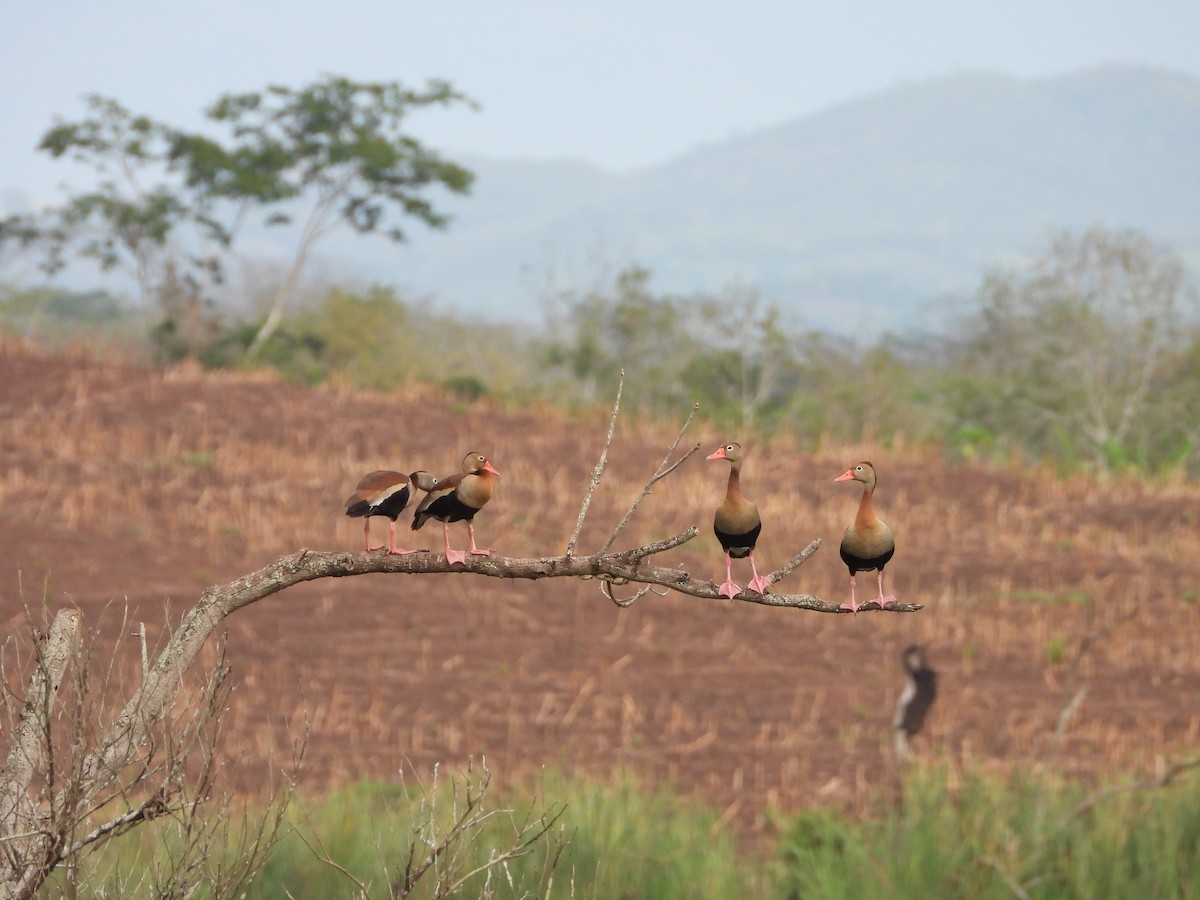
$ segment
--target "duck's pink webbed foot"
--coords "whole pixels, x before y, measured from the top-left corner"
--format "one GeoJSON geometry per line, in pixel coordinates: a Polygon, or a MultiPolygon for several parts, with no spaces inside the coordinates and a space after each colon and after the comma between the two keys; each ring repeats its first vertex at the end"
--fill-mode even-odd
{"type": "MultiPolygon", "coordinates": [[[[386,551],[390,555],[405,555],[415,553],[420,551],[400,548],[396,547],[396,527],[395,522],[391,522],[389,529],[389,544],[386,551]]],[[[381,545],[380,549],[384,549],[381,545]]]]}
{"type": "Polygon", "coordinates": [[[726,581],[718,588],[718,596],[727,598],[733,600],[737,594],[741,592],[740,586],[730,581],[726,581]]]}
{"type": "Polygon", "coordinates": [[[765,577],[756,575],[748,585],[748,590],[759,594],[764,595],[771,583],[769,579],[765,577]]]}

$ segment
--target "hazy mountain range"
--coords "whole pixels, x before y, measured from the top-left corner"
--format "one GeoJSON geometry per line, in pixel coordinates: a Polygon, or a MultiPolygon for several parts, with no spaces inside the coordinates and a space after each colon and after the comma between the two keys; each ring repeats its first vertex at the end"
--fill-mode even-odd
{"type": "MultiPolygon", "coordinates": [[[[1108,67],[1030,81],[995,73],[967,72],[899,86],[761,131],[696,149],[661,165],[617,174],[577,160],[537,161],[455,157],[478,174],[471,196],[437,198],[454,219],[446,231],[431,232],[414,224],[406,245],[336,231],[318,246],[313,272],[325,280],[387,283],[461,313],[484,312],[491,318],[538,320],[546,285],[585,291],[615,269],[636,263],[653,272],[652,290],[672,294],[714,293],[735,280],[794,314],[803,326],[848,333],[914,326],[934,329],[956,299],[972,294],[988,265],[1018,262],[1043,248],[1052,228],[1136,227],[1182,255],[1195,271],[1200,271],[1200,80],[1178,73],[1123,66],[1108,67]]],[[[238,250],[249,259],[290,255],[295,239],[262,229],[246,235],[238,250]]]]}
{"type": "Polygon", "coordinates": [[[455,218],[446,232],[413,231],[410,243],[396,247],[347,238],[325,247],[324,258],[352,261],[364,276],[404,285],[462,311],[483,310],[507,317],[536,317],[538,287],[550,273],[560,287],[588,288],[602,267],[639,263],[654,273],[653,287],[664,292],[716,291],[735,278],[817,327],[848,331],[930,323],[947,295],[969,295],[989,264],[1014,262],[1042,248],[1051,228],[1101,224],[1142,229],[1200,268],[1200,80],[1171,72],[1114,66],[1038,80],[1023,80],[994,73],[964,73],[901,86],[733,140],[704,146],[662,165],[626,173],[612,173],[582,162],[462,159],[479,177],[471,196],[444,202],[455,218]]]}

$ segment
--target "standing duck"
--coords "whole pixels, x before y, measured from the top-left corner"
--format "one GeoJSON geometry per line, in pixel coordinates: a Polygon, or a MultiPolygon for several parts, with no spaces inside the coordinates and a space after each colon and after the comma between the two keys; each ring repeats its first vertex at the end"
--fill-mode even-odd
{"type": "Polygon", "coordinates": [[[902,664],[906,677],[906,684],[899,698],[894,720],[896,757],[901,762],[905,762],[909,754],[909,739],[920,730],[936,697],[937,689],[937,676],[935,671],[927,665],[921,647],[917,645],[909,645],[902,654],[902,664]]]}
{"type": "Polygon", "coordinates": [[[439,480],[417,508],[411,528],[418,531],[430,517],[442,522],[446,560],[451,564],[465,564],[466,552],[451,550],[449,543],[448,523],[466,521],[472,555],[491,555],[491,550],[479,550],[476,546],[472,520],[476,513],[491,499],[499,473],[481,453],[472,450],[464,457],[460,473],[439,480]]]}
{"type": "Polygon", "coordinates": [[[844,531],[840,546],[840,554],[850,573],[851,600],[849,604],[841,604],[841,608],[856,613],[861,607],[855,601],[855,574],[859,571],[878,570],[879,595],[875,601],[882,607],[897,600],[894,596],[885,596],[883,592],[883,569],[895,552],[895,543],[891,530],[874,512],[872,500],[877,481],[873,464],[867,460],[858,463],[836,478],[835,482],[856,481],[865,485],[855,521],[844,531]]]}
{"type": "Polygon", "coordinates": [[[748,590],[761,594],[765,593],[771,582],[757,573],[754,557],[754,548],[762,527],[757,507],[742,494],[740,486],[740,474],[743,457],[742,445],[731,441],[708,456],[708,460],[724,459],[729,461],[730,468],[725,499],[717,509],[714,518],[714,532],[725,553],[726,579],[718,591],[718,596],[732,599],[742,590],[731,578],[731,558],[748,558],[752,567],[753,577],[748,586],[748,590]]]}
{"type": "Polygon", "coordinates": [[[413,487],[428,492],[436,486],[438,480],[431,473],[420,470],[409,475],[389,470],[376,470],[364,476],[357,484],[355,492],[347,500],[345,514],[350,517],[363,517],[365,545],[367,551],[385,549],[385,544],[373,547],[370,542],[370,519],[379,515],[389,519],[389,541],[386,547],[388,554],[405,554],[417,551],[396,548],[395,535],[396,521],[415,493],[413,487]]]}

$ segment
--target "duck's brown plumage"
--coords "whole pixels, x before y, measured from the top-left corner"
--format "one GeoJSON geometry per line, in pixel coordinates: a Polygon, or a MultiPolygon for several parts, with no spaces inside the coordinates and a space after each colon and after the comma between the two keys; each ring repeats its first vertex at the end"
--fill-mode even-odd
{"type": "Polygon", "coordinates": [[[761,594],[765,592],[770,583],[768,579],[758,575],[754,558],[754,549],[762,528],[761,520],[756,505],[743,495],[740,483],[740,476],[744,452],[740,444],[730,441],[706,458],[710,460],[722,459],[729,460],[730,468],[724,500],[717,509],[714,516],[714,532],[725,553],[726,569],[726,580],[719,588],[718,595],[733,598],[741,589],[731,578],[731,558],[749,558],[754,575],[748,589],[761,594]]]}
{"type": "Polygon", "coordinates": [[[465,551],[452,551],[449,545],[448,523],[466,521],[473,555],[489,555],[491,550],[480,550],[476,547],[472,521],[476,513],[492,498],[499,473],[479,451],[472,451],[464,456],[460,473],[439,479],[435,488],[424,498],[414,514],[412,529],[418,531],[430,518],[442,522],[446,556],[450,563],[465,563],[465,551]]]}
{"type": "Polygon", "coordinates": [[[431,473],[420,470],[409,475],[391,470],[374,470],[360,479],[353,494],[345,502],[345,514],[350,517],[364,517],[364,534],[366,551],[384,549],[384,545],[372,547],[369,540],[370,518],[378,516],[389,518],[389,542],[387,548],[389,553],[403,553],[414,552],[397,548],[395,542],[395,524],[400,514],[406,507],[417,489],[428,491],[436,486],[437,480],[431,473]]]}
{"type": "Polygon", "coordinates": [[[875,599],[881,606],[895,601],[895,597],[883,595],[883,569],[895,553],[895,541],[890,528],[874,513],[873,496],[877,483],[876,469],[870,461],[860,461],[834,480],[837,481],[856,481],[863,484],[863,492],[855,519],[845,530],[840,545],[840,556],[849,569],[851,581],[851,604],[842,604],[842,608],[855,612],[860,608],[855,599],[855,574],[859,571],[877,570],[880,595],[875,599]]]}

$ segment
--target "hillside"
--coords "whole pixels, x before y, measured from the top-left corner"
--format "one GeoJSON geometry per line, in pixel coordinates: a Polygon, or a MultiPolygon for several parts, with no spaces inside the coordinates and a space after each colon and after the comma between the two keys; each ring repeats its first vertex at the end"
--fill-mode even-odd
{"type": "Polygon", "coordinates": [[[434,294],[451,307],[529,319],[537,314],[536,288],[548,270],[569,286],[589,287],[601,260],[618,266],[637,261],[654,272],[658,289],[677,292],[714,291],[736,276],[795,314],[807,325],[843,332],[938,323],[944,295],[972,291],[986,266],[1019,258],[1041,246],[1049,229],[1095,224],[1139,228],[1200,265],[1200,82],[1186,75],[1114,66],[1034,81],[975,71],[904,85],[731,141],[708,145],[660,167],[618,174],[570,161],[465,160],[479,175],[473,196],[446,201],[456,219],[446,233],[413,233],[411,246],[381,252],[380,245],[343,241],[325,255],[353,259],[357,272],[434,294]]]}
{"type": "MultiPolygon", "coordinates": [[[[825,544],[779,588],[844,599],[848,580],[835,548],[859,496],[831,480],[849,463],[870,455],[882,474],[876,505],[899,536],[887,583],[900,599],[926,605],[918,614],[827,615],[653,593],[620,610],[589,581],[506,582],[470,575],[341,577],[297,586],[240,611],[228,620],[234,691],[224,746],[242,761],[225,778],[257,786],[269,756],[288,757],[287,738],[306,718],[312,729],[304,785],[314,791],[359,778],[394,780],[402,766],[454,768],[479,753],[506,779],[560,765],[598,777],[622,768],[719,805],[745,837],[769,833],[769,809],[797,810],[818,801],[862,811],[891,776],[889,723],[900,688],[899,652],[921,642],[940,674],[941,693],[927,732],[915,741],[919,756],[1003,771],[1053,759],[1071,776],[1092,781],[1193,753],[1200,736],[1199,490],[1193,486],[1058,479],[1045,473],[946,464],[933,453],[902,447],[826,446],[818,453],[751,445],[743,484],[764,515],[758,564],[771,569],[818,537],[825,544]],[[1055,752],[1051,740],[1061,712],[1082,686],[1088,688],[1055,752]]],[[[450,469],[467,448],[483,449],[502,472],[499,493],[475,522],[481,543],[513,557],[552,554],[564,548],[607,425],[606,410],[571,419],[558,412],[451,403],[424,389],[393,396],[285,384],[272,378],[180,368],[160,371],[37,352],[10,340],[0,343],[0,463],[0,618],[12,643],[46,610],[74,604],[109,636],[129,622],[146,621],[152,646],[210,584],[231,580],[298,548],[358,550],[362,524],[342,516],[342,502],[362,473],[380,467],[450,469]]],[[[697,523],[702,535],[661,561],[713,579],[723,575],[720,551],[708,528],[728,470],[696,456],[656,486],[618,546],[667,537],[697,523]]],[[[593,553],[661,459],[678,425],[621,423],[579,547],[593,553]]],[[[114,663],[131,680],[140,674],[137,648],[126,642],[114,663]]],[[[693,433],[707,453],[726,436],[693,433]]]]}

